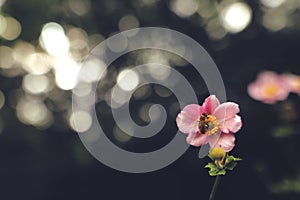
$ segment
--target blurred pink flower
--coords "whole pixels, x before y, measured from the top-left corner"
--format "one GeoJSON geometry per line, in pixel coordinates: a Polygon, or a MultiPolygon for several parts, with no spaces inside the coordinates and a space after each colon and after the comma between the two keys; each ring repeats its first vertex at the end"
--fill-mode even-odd
{"type": "Polygon", "coordinates": [[[276,101],[283,100],[287,98],[289,94],[289,87],[285,79],[281,76],[271,71],[264,71],[258,75],[257,80],[254,82],[249,84],[248,87],[248,93],[252,98],[263,102],[268,104],[272,104],[276,102],[276,101]]]}
{"type": "Polygon", "coordinates": [[[300,95],[300,76],[299,76],[292,74],[284,74],[282,75],[288,86],[289,87],[289,91],[291,92],[298,93],[296,94],[300,95]]]}
{"type": "Polygon", "coordinates": [[[211,148],[217,147],[221,147],[227,152],[231,151],[234,146],[235,138],[233,134],[240,130],[242,124],[241,117],[236,114],[240,112],[238,104],[232,102],[228,102],[220,104],[219,100],[218,100],[214,94],[206,98],[202,106],[195,104],[191,104],[186,106],[178,115],[176,119],[177,125],[180,131],[188,135],[186,141],[190,144],[198,147],[204,144],[210,143],[209,144],[211,148]]]}

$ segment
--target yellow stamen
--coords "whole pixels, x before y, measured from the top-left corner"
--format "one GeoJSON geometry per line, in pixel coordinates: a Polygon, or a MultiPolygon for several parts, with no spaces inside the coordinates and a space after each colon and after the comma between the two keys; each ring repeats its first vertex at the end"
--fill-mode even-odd
{"type": "Polygon", "coordinates": [[[277,94],[278,90],[279,89],[277,85],[271,84],[269,85],[267,85],[264,89],[264,93],[269,97],[275,96],[277,94]]]}
{"type": "Polygon", "coordinates": [[[299,91],[300,89],[300,78],[297,78],[296,83],[296,87],[299,91]]]}

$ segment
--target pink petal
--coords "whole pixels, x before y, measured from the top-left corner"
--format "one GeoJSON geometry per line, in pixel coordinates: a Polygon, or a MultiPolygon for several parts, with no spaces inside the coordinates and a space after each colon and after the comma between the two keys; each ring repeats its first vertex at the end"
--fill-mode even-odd
{"type": "Polygon", "coordinates": [[[229,133],[230,134],[222,133],[214,147],[219,147],[223,149],[224,149],[224,151],[228,152],[232,150],[235,145],[235,136],[233,134],[229,133]]]}
{"type": "Polygon", "coordinates": [[[220,102],[219,101],[215,95],[211,95],[207,98],[206,98],[202,106],[207,114],[212,114],[216,108],[220,105],[220,102]]]}
{"type": "Polygon", "coordinates": [[[283,100],[287,98],[289,94],[290,90],[289,83],[287,76],[288,75],[279,75],[273,72],[267,71],[266,71],[259,74],[257,80],[254,82],[249,84],[247,89],[248,91],[249,96],[250,96],[254,99],[261,101],[268,104],[273,104],[280,100],[283,100]],[[275,89],[273,93],[268,93],[268,91],[270,87],[274,87],[275,89]]]}
{"type": "Polygon", "coordinates": [[[200,106],[196,104],[191,104],[186,106],[185,106],[183,110],[179,113],[176,119],[176,122],[178,127],[181,132],[186,133],[197,132],[198,130],[198,123],[197,121],[199,117],[202,113],[203,112],[203,108],[200,106]]]}
{"type": "Polygon", "coordinates": [[[221,132],[228,133],[235,133],[241,129],[242,125],[242,121],[240,116],[236,115],[234,117],[226,120],[225,121],[224,123],[220,124],[220,129],[223,131],[221,132]]]}
{"type": "Polygon", "coordinates": [[[207,134],[201,134],[197,132],[193,132],[195,133],[190,133],[186,139],[187,143],[194,146],[198,147],[204,144],[207,144],[208,142],[208,138],[207,134]]]}
{"type": "Polygon", "coordinates": [[[225,120],[235,117],[236,114],[240,111],[239,108],[238,104],[231,102],[225,102],[227,103],[223,103],[216,108],[213,114],[221,125],[223,124],[225,120]]]}
{"type": "Polygon", "coordinates": [[[253,98],[257,100],[261,100],[262,99],[261,95],[262,97],[261,87],[258,83],[254,82],[254,83],[249,84],[247,90],[249,95],[253,98]]]}
{"type": "Polygon", "coordinates": [[[220,135],[221,135],[221,131],[219,130],[218,132],[209,136],[208,135],[208,140],[210,141],[208,141],[211,148],[214,148],[219,139],[220,135]]]}
{"type": "Polygon", "coordinates": [[[258,75],[257,80],[264,82],[273,81],[273,80],[277,80],[279,76],[278,74],[272,71],[264,71],[262,72],[258,75]]]}
{"type": "Polygon", "coordinates": [[[284,80],[285,81],[289,91],[295,93],[299,94],[300,96],[300,76],[292,74],[283,74],[282,76],[284,80]]]}

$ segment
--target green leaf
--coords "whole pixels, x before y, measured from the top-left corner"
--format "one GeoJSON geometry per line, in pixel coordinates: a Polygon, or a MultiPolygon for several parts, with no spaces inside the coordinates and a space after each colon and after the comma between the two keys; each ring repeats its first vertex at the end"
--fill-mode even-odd
{"type": "Polygon", "coordinates": [[[224,175],[226,174],[226,170],[224,169],[220,169],[222,170],[214,171],[209,171],[209,175],[211,176],[215,176],[224,175]]]}
{"type": "Polygon", "coordinates": [[[240,161],[244,159],[240,158],[237,158],[233,157],[234,159],[234,161],[240,161]]]}
{"type": "Polygon", "coordinates": [[[212,176],[224,175],[226,174],[226,170],[224,169],[220,169],[213,163],[212,162],[208,163],[205,167],[205,168],[209,168],[209,175],[212,176]]]}
{"type": "Polygon", "coordinates": [[[240,158],[235,158],[235,157],[231,155],[230,157],[229,155],[226,159],[225,164],[226,169],[231,170],[233,170],[237,164],[237,162],[243,160],[240,158]]]}
{"type": "Polygon", "coordinates": [[[239,158],[235,158],[235,157],[231,155],[227,157],[225,162],[225,166],[227,166],[229,163],[234,162],[240,161],[243,159],[239,158]]]}
{"type": "Polygon", "coordinates": [[[215,163],[210,162],[203,168],[210,168],[210,169],[218,167],[214,164],[215,163]]]}

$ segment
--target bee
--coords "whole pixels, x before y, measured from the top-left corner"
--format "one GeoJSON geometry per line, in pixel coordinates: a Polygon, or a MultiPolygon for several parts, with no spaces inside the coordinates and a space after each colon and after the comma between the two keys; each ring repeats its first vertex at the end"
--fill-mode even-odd
{"type": "Polygon", "coordinates": [[[202,113],[202,114],[199,119],[198,121],[198,125],[200,132],[200,133],[205,134],[208,128],[209,128],[207,123],[205,122],[207,118],[207,114],[206,113],[202,113]]]}
{"type": "Polygon", "coordinates": [[[200,117],[200,121],[205,121],[208,115],[206,113],[202,113],[200,117]]]}

